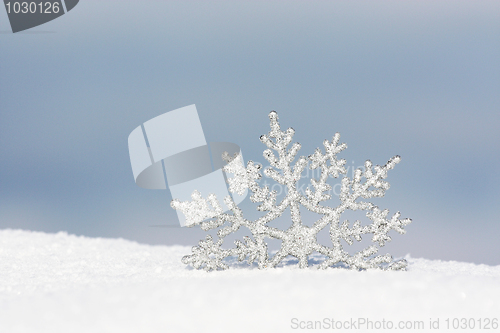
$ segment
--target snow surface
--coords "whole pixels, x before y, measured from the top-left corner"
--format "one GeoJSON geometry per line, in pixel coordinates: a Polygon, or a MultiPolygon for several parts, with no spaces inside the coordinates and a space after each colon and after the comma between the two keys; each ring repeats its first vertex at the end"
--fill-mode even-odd
{"type": "Polygon", "coordinates": [[[149,246],[121,239],[88,238],[64,233],[51,234],[18,230],[0,230],[0,332],[276,332],[301,331],[292,327],[292,319],[305,325],[310,321],[322,321],[326,318],[341,321],[362,318],[373,321],[391,321],[396,325],[401,321],[423,321],[427,332],[430,319],[439,319],[441,331],[445,326],[445,318],[500,318],[500,266],[477,265],[468,263],[435,261],[407,257],[410,269],[406,272],[365,271],[361,272],[338,269],[317,270],[313,267],[303,270],[298,269],[293,260],[276,269],[263,270],[232,262],[230,270],[212,272],[198,271],[185,266],[180,259],[191,251],[189,246],[149,246]]]}

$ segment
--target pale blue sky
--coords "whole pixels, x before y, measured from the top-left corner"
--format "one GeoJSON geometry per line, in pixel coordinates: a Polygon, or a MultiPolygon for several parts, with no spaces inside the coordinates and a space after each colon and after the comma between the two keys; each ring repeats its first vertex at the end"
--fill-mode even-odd
{"type": "MultiPolygon", "coordinates": [[[[414,219],[405,236],[396,235],[384,249],[396,255],[500,264],[498,238],[500,234],[498,211],[500,200],[499,152],[500,92],[500,1],[304,1],[300,2],[110,1],[82,1],[71,12],[51,22],[22,33],[11,34],[5,11],[0,9],[0,228],[18,228],[54,232],[62,230],[81,235],[125,238],[153,244],[195,244],[205,234],[198,229],[153,228],[149,225],[176,224],[176,215],[169,205],[171,198],[168,191],[143,190],[134,184],[127,148],[127,135],[138,125],[162,113],[195,103],[208,141],[232,141],[241,147],[246,160],[264,161],[259,136],[268,131],[268,111],[277,110],[283,127],[293,126],[305,156],[338,131],[349,147],[341,156],[351,165],[361,166],[366,158],[380,165],[398,153],[403,160],[388,177],[392,189],[376,204],[414,219]]],[[[255,206],[247,201],[242,206],[251,217],[255,206]]]]}

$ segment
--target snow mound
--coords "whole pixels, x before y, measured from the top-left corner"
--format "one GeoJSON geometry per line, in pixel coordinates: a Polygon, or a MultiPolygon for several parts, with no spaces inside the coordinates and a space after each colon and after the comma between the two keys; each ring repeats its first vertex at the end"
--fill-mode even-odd
{"type": "MultiPolygon", "coordinates": [[[[468,263],[435,261],[407,257],[409,268],[408,272],[365,271],[361,272],[338,269],[319,270],[312,268],[302,270],[287,264],[275,269],[263,270],[231,262],[229,270],[209,273],[192,269],[181,263],[182,256],[190,253],[190,246],[149,246],[121,239],[88,238],[64,233],[51,234],[18,230],[0,230],[0,332],[276,332],[297,331],[311,323],[322,323],[320,328],[326,329],[330,321],[349,321],[363,319],[375,322],[390,321],[394,324],[422,321],[425,329],[429,329],[430,321],[439,320],[440,329],[446,328],[446,319],[463,318],[497,318],[500,311],[500,266],[477,265],[468,263]]],[[[357,327],[357,331],[366,331],[367,326],[357,327]]]]}

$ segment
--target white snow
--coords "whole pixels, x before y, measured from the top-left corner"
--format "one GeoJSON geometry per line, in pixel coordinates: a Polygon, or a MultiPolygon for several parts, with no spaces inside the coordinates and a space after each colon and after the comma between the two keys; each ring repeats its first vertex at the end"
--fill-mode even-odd
{"type": "MultiPolygon", "coordinates": [[[[440,330],[446,329],[446,319],[469,318],[480,319],[500,318],[500,266],[477,265],[468,263],[435,261],[406,257],[410,264],[408,272],[372,271],[357,272],[340,269],[319,270],[312,268],[301,270],[294,265],[285,265],[276,269],[262,270],[231,262],[229,270],[208,273],[191,269],[181,263],[182,256],[190,253],[190,247],[176,246],[151,246],[120,239],[86,238],[63,233],[51,234],[18,230],[0,230],[0,332],[242,332],[275,332],[302,331],[292,327],[299,325],[306,327],[309,322],[347,321],[364,318],[373,322],[390,321],[394,324],[421,321],[425,324],[423,332],[429,330],[430,320],[439,320],[440,330]]],[[[357,327],[357,331],[365,331],[364,327],[357,327]]]]}

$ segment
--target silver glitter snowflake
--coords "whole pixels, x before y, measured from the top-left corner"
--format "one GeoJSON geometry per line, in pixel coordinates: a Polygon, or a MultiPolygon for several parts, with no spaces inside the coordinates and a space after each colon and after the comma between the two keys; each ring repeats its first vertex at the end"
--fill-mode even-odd
{"type": "Polygon", "coordinates": [[[315,252],[322,254],[325,260],[319,264],[319,268],[343,265],[356,270],[368,269],[405,270],[407,265],[406,260],[393,261],[392,255],[376,255],[380,247],[392,239],[386,234],[392,229],[404,235],[404,228],[412,219],[400,219],[401,214],[397,212],[390,218],[388,210],[381,210],[372,203],[362,199],[383,197],[390,184],[384,180],[388,172],[402,159],[398,156],[393,157],[383,166],[373,166],[369,159],[365,163],[365,169],[356,169],[351,180],[347,175],[344,159],[338,159],[337,154],[347,148],[346,143],[339,144],[340,136],[337,132],[331,141],[324,140],[325,153],[317,148],[313,155],[299,157],[293,166],[290,165],[301,147],[300,143],[293,143],[289,149],[295,131],[291,128],[281,132],[277,112],[273,111],[269,114],[271,131],[259,138],[268,148],[262,153],[271,166],[263,169],[264,174],[287,189],[285,197],[277,203],[277,192],[259,184],[262,166],[251,161],[244,167],[239,154],[232,157],[226,153],[222,156],[228,163],[224,168],[224,172],[233,173],[234,177],[228,179],[230,193],[242,194],[247,188],[252,192],[251,201],[260,204],[256,209],[266,213],[254,221],[245,219],[241,210],[228,195],[223,201],[231,211],[225,214],[219,201],[213,193],[204,199],[197,190],[192,193],[192,201],[181,202],[175,199],[170,203],[173,208],[182,211],[191,225],[198,225],[204,230],[219,228],[216,243],[210,235],[193,247],[192,254],[182,258],[183,263],[210,271],[229,267],[222,260],[235,255],[240,261],[246,260],[250,264],[257,260],[259,268],[275,267],[289,255],[296,257],[300,268],[308,267],[308,257],[315,252]],[[327,182],[328,177],[337,178],[342,175],[339,203],[336,207],[325,206],[322,202],[332,198],[328,193],[332,188],[327,182]],[[251,233],[253,238],[246,236],[243,241],[235,241],[236,248],[222,250],[221,246],[225,237],[241,228],[246,227],[251,233]],[[361,241],[361,235],[372,234],[373,245],[351,255],[344,250],[341,240],[352,246],[354,240],[361,241]],[[320,170],[319,179],[311,178],[311,185],[302,195],[297,188],[297,184],[306,167],[320,170]],[[357,220],[351,227],[348,220],[341,222],[341,215],[348,210],[365,212],[371,224],[363,225],[357,220]],[[269,226],[269,222],[281,216],[288,207],[291,213],[291,225],[286,231],[269,226]],[[301,219],[300,205],[321,216],[310,226],[306,226],[301,219]],[[329,247],[317,243],[317,234],[327,226],[333,246],[329,247]],[[266,238],[281,239],[281,247],[273,256],[269,256],[266,238]]]}

